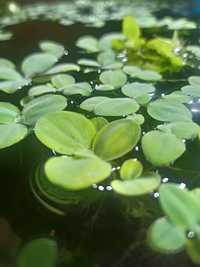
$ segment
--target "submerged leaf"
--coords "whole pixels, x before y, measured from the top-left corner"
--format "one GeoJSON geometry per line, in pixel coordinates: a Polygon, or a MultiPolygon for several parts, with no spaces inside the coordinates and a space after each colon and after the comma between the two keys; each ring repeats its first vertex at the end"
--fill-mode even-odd
{"type": "Polygon", "coordinates": [[[167,133],[159,131],[154,130],[149,132],[143,136],[142,141],[142,148],[145,156],[147,160],[156,166],[166,166],[173,162],[182,155],[185,151],[185,145],[182,140],[178,139],[175,135],[171,133],[167,133]],[[164,144],[164,148],[163,150],[163,146],[164,144]]]}
{"type": "Polygon", "coordinates": [[[19,256],[18,261],[18,266],[21,267],[36,267],[34,266],[41,267],[54,267],[57,261],[58,253],[58,248],[56,242],[53,240],[45,238],[39,238],[41,239],[36,239],[27,244],[22,250],[19,256]]]}
{"type": "Polygon", "coordinates": [[[178,226],[182,227],[183,229],[188,230],[195,231],[196,226],[199,224],[200,218],[200,204],[198,198],[197,198],[186,189],[181,189],[177,184],[169,183],[167,184],[163,184],[160,188],[160,196],[159,200],[162,208],[165,213],[171,221],[173,223],[178,226]]]}
{"type": "Polygon", "coordinates": [[[52,158],[45,163],[45,171],[47,175],[49,182],[57,186],[67,190],[79,190],[87,188],[92,185],[102,181],[106,179],[111,173],[112,168],[110,164],[102,160],[97,157],[87,157],[76,159],[64,156],[52,158]]]}
{"type": "Polygon", "coordinates": [[[110,123],[105,126],[99,131],[95,137],[93,144],[93,149],[96,154],[103,159],[108,161],[116,159],[121,157],[126,154],[133,149],[133,148],[137,143],[139,140],[141,132],[141,130],[139,126],[131,120],[127,119],[123,119],[121,120],[117,120],[110,123]]]}
{"type": "Polygon", "coordinates": [[[186,241],[186,236],[184,230],[180,228],[173,224],[165,218],[160,218],[155,221],[151,226],[149,230],[149,243],[152,248],[162,253],[170,254],[171,253],[176,253],[180,251],[184,248],[186,241]]]}

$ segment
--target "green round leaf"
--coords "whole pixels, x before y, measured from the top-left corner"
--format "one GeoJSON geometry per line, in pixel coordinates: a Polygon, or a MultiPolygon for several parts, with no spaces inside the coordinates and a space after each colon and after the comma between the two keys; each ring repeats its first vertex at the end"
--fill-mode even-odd
{"type": "Polygon", "coordinates": [[[96,131],[98,131],[102,128],[109,123],[104,117],[94,117],[96,118],[92,118],[91,121],[95,127],[96,131]]]}
{"type": "Polygon", "coordinates": [[[78,72],[80,71],[80,67],[78,65],[71,63],[60,63],[62,64],[58,64],[51,68],[46,72],[45,73],[45,74],[50,75],[50,74],[52,75],[60,73],[66,73],[64,72],[74,71],[78,72]]]}
{"type": "Polygon", "coordinates": [[[17,91],[18,90],[22,89],[23,87],[29,85],[30,81],[31,80],[26,79],[22,79],[21,77],[21,79],[13,81],[12,80],[6,81],[8,80],[0,82],[0,90],[6,93],[11,94],[17,91]]]}
{"type": "Polygon", "coordinates": [[[39,238],[41,239],[36,239],[27,244],[22,250],[19,256],[18,261],[18,267],[36,267],[34,266],[41,267],[55,267],[57,261],[58,253],[58,248],[56,242],[53,240],[45,238],[39,238]]]}
{"type": "Polygon", "coordinates": [[[34,86],[29,89],[28,95],[32,97],[35,96],[37,96],[48,93],[52,93],[50,92],[55,93],[56,91],[56,89],[52,86],[50,85],[52,84],[45,84],[47,85],[42,85],[34,86]]]}
{"type": "Polygon", "coordinates": [[[3,123],[7,124],[8,123],[15,122],[17,118],[18,118],[20,114],[20,110],[15,106],[9,103],[5,102],[0,102],[0,124],[3,123]]]}
{"type": "Polygon", "coordinates": [[[121,157],[126,154],[133,149],[133,148],[137,143],[140,137],[141,131],[140,126],[135,123],[131,120],[127,119],[124,119],[120,120],[114,121],[105,126],[99,131],[95,137],[93,144],[93,149],[96,154],[103,159],[108,161],[116,159],[121,157]]]}
{"type": "Polygon", "coordinates": [[[76,43],[76,46],[87,51],[88,52],[98,52],[99,50],[99,44],[97,39],[92,36],[87,35],[89,36],[84,36],[79,38],[76,43]]]}
{"type": "Polygon", "coordinates": [[[134,99],[126,98],[109,98],[111,99],[107,99],[101,102],[94,107],[94,112],[96,115],[105,116],[122,116],[132,114],[136,112],[139,108],[139,106],[135,100],[134,99]]]}
{"type": "Polygon", "coordinates": [[[5,58],[0,58],[0,68],[4,67],[12,69],[15,69],[15,64],[11,61],[5,58]]]}
{"type": "Polygon", "coordinates": [[[64,46],[56,42],[52,41],[43,41],[39,43],[39,46],[42,51],[53,55],[57,57],[58,58],[62,57],[65,51],[64,46]]]}
{"type": "Polygon", "coordinates": [[[189,81],[190,85],[195,86],[200,86],[200,76],[191,76],[188,78],[188,83],[189,81]]]}
{"type": "Polygon", "coordinates": [[[52,84],[56,87],[56,88],[61,89],[69,85],[71,85],[75,83],[75,80],[73,76],[66,74],[60,74],[53,76],[51,79],[52,84]]]}
{"type": "Polygon", "coordinates": [[[161,180],[159,175],[155,173],[156,174],[151,174],[151,175],[138,178],[131,180],[127,180],[123,181],[119,180],[113,180],[111,183],[113,190],[119,194],[126,196],[138,196],[150,193],[156,189],[160,184],[160,182],[161,180]]]}
{"type": "Polygon", "coordinates": [[[12,123],[8,124],[0,124],[0,149],[8,147],[13,145],[17,143],[23,139],[27,134],[28,132],[26,127],[20,124],[15,123],[12,123]]]}
{"type": "Polygon", "coordinates": [[[34,53],[36,54],[32,54],[24,59],[22,63],[22,70],[24,74],[28,77],[30,77],[43,73],[52,67],[57,61],[57,57],[51,54],[45,53],[34,53]]]}
{"type": "Polygon", "coordinates": [[[153,93],[155,91],[155,87],[151,84],[135,82],[133,83],[129,83],[123,86],[122,89],[121,88],[123,94],[129,97],[133,98],[137,98],[145,95],[149,93],[153,93]]]}
{"type": "Polygon", "coordinates": [[[145,156],[147,160],[156,166],[167,166],[171,163],[172,163],[178,158],[185,152],[185,144],[173,134],[159,131],[154,130],[156,131],[151,131],[144,135],[142,139],[142,148],[145,156]],[[163,148],[164,145],[164,150],[163,148]]]}
{"type": "Polygon", "coordinates": [[[77,83],[69,85],[68,85],[62,88],[63,94],[66,95],[72,95],[79,94],[83,96],[90,96],[90,95],[92,92],[93,91],[91,85],[89,83],[85,82],[79,82],[81,83],[77,83]]]}
{"type": "Polygon", "coordinates": [[[194,97],[200,97],[200,84],[198,85],[188,85],[181,88],[181,90],[184,94],[194,97]]]}
{"type": "Polygon", "coordinates": [[[97,61],[90,59],[79,59],[77,63],[80,65],[91,67],[95,67],[96,68],[100,67],[100,65],[97,61]]]}
{"type": "Polygon", "coordinates": [[[25,124],[31,125],[35,124],[38,119],[43,116],[51,112],[59,111],[65,109],[67,105],[67,100],[64,96],[56,95],[52,95],[48,94],[36,98],[27,103],[24,107],[22,111],[23,119],[25,124]]]}
{"type": "Polygon", "coordinates": [[[96,105],[104,101],[105,100],[110,99],[107,97],[102,96],[98,96],[96,97],[92,97],[85,100],[80,104],[80,108],[84,110],[92,112],[95,109],[96,105]]]}
{"type": "Polygon", "coordinates": [[[21,80],[22,78],[22,77],[18,72],[13,69],[9,67],[0,67],[0,80],[5,80],[12,81],[21,80]]]}
{"type": "Polygon", "coordinates": [[[163,98],[170,101],[175,101],[181,103],[187,103],[191,100],[191,96],[190,98],[187,94],[186,96],[182,91],[175,91],[170,94],[166,95],[164,95],[163,98]]]}
{"type": "Polygon", "coordinates": [[[92,122],[88,119],[82,115],[74,112],[60,111],[61,112],[50,113],[40,119],[36,124],[35,129],[35,133],[38,139],[44,144],[51,149],[52,149],[61,154],[74,155],[82,151],[88,150],[91,146],[91,144],[96,132],[95,128],[92,122]]]}
{"type": "Polygon", "coordinates": [[[175,122],[168,124],[160,125],[157,127],[158,129],[166,132],[170,132],[174,134],[177,138],[184,139],[191,139],[195,138],[198,134],[199,130],[199,125],[193,122],[175,122]]]}
{"type": "Polygon", "coordinates": [[[186,241],[186,237],[185,233],[183,229],[177,227],[170,222],[165,218],[160,218],[153,223],[149,230],[149,243],[152,248],[162,253],[166,253],[167,254],[172,253],[176,253],[180,251],[184,248],[186,241]]]}
{"type": "Polygon", "coordinates": [[[95,183],[95,184],[104,180],[111,174],[112,168],[110,164],[102,160],[97,157],[93,157],[76,159],[64,156],[52,158],[45,163],[45,171],[50,182],[51,183],[57,186],[67,190],[79,190],[87,188],[95,183]]]}
{"type": "Polygon", "coordinates": [[[104,84],[113,86],[114,88],[118,88],[122,86],[126,83],[127,79],[127,77],[125,73],[123,71],[119,70],[110,70],[102,72],[99,78],[102,83],[104,84]]]}
{"type": "Polygon", "coordinates": [[[190,111],[182,104],[177,102],[166,100],[156,100],[148,105],[147,111],[150,116],[155,119],[161,121],[167,121],[171,122],[180,121],[189,121],[192,119],[192,115],[190,111]]]}
{"type": "Polygon", "coordinates": [[[126,180],[130,180],[138,177],[141,176],[141,175],[143,171],[143,167],[141,163],[141,162],[136,159],[129,159],[125,161],[124,161],[120,169],[120,175],[121,179],[126,180]]]}

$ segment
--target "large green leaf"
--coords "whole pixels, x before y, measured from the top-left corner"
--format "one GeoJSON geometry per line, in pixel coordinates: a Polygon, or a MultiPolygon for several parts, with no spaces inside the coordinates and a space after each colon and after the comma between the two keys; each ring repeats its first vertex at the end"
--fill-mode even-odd
{"type": "Polygon", "coordinates": [[[18,118],[20,114],[20,110],[14,105],[7,102],[0,102],[0,123],[8,123],[15,122],[17,118],[18,118]]]}
{"type": "Polygon", "coordinates": [[[80,190],[88,187],[95,183],[101,182],[107,178],[111,174],[112,168],[110,164],[94,156],[92,157],[87,157],[76,159],[65,156],[58,157],[52,158],[45,163],[45,171],[47,175],[48,180],[53,184],[64,189],[69,190],[80,190]]]}
{"type": "Polygon", "coordinates": [[[51,54],[45,53],[36,53],[28,56],[23,60],[22,65],[22,70],[24,74],[28,77],[30,77],[34,76],[38,74],[42,74],[43,73],[52,67],[57,61],[57,57],[51,54]]]}
{"type": "Polygon", "coordinates": [[[160,218],[155,221],[151,226],[149,230],[149,238],[148,238],[150,246],[154,249],[162,253],[167,253],[165,254],[171,253],[175,253],[180,251],[184,248],[186,241],[186,236],[184,230],[180,228],[173,224],[165,218],[160,218]]]}
{"type": "Polygon", "coordinates": [[[48,147],[54,150],[59,153],[63,154],[72,155],[79,154],[80,151],[84,151],[89,149],[96,132],[95,128],[92,122],[88,119],[82,115],[74,112],[60,111],[61,112],[50,113],[40,119],[36,124],[35,129],[35,133],[38,139],[48,147]]]}
{"type": "Polygon", "coordinates": [[[67,100],[64,96],[47,94],[48,95],[41,96],[34,99],[27,103],[24,107],[22,111],[23,119],[24,123],[31,125],[35,124],[38,119],[48,113],[62,110],[66,108],[67,104],[67,100]]]}
{"type": "Polygon", "coordinates": [[[189,121],[192,119],[192,115],[190,111],[182,104],[177,102],[161,99],[162,100],[157,100],[149,104],[147,110],[149,115],[153,118],[160,121],[172,122],[179,121],[189,121]]]}
{"type": "Polygon", "coordinates": [[[17,143],[20,141],[27,135],[28,131],[26,127],[20,124],[15,123],[11,123],[9,124],[0,124],[0,149],[8,147],[17,143]]]}
{"type": "Polygon", "coordinates": [[[133,149],[133,148],[137,143],[140,137],[141,129],[140,131],[140,126],[133,122],[132,120],[128,119],[123,119],[121,120],[113,121],[102,128],[97,134],[93,143],[93,149],[95,153],[103,159],[106,160],[113,160],[122,156],[126,154],[133,149]]]}
{"type": "Polygon", "coordinates": [[[20,254],[18,260],[18,267],[55,267],[57,261],[58,253],[58,248],[56,242],[53,240],[45,238],[39,238],[41,239],[37,239],[33,240],[26,245],[25,245],[20,254]]]}
{"type": "Polygon", "coordinates": [[[13,69],[15,69],[15,64],[11,61],[5,58],[0,58],[0,67],[5,67],[13,69]]]}
{"type": "Polygon", "coordinates": [[[176,225],[181,227],[187,230],[195,231],[195,229],[198,225],[200,220],[200,204],[198,199],[186,189],[182,189],[176,184],[168,183],[170,184],[163,184],[160,188],[160,198],[159,198],[162,209],[171,221],[173,223],[176,225]]]}
{"type": "Polygon", "coordinates": [[[103,101],[96,105],[95,105],[94,109],[94,113],[97,115],[106,116],[122,116],[132,114],[136,112],[139,108],[139,106],[135,100],[134,99],[126,98],[111,98],[103,101]]]}
{"type": "Polygon", "coordinates": [[[111,183],[111,185],[114,191],[122,195],[129,196],[138,196],[150,193],[156,189],[160,185],[160,181],[161,181],[160,177],[158,174],[154,173],[147,176],[141,177],[131,180],[123,180],[125,181],[117,180],[113,180],[111,183]]]}
{"type": "Polygon", "coordinates": [[[173,134],[154,130],[149,132],[143,136],[142,141],[142,148],[145,156],[147,160],[156,166],[166,166],[172,163],[184,153],[185,149],[185,144],[173,134]]]}

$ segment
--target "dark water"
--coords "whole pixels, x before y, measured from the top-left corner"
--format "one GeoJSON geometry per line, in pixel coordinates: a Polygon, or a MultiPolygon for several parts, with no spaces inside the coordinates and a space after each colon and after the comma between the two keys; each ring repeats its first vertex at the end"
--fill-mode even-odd
{"type": "MultiPolygon", "coordinates": [[[[100,193],[99,201],[90,207],[80,206],[69,208],[66,217],[55,216],[40,205],[33,196],[29,187],[29,178],[39,163],[47,158],[49,154],[48,150],[37,141],[33,134],[15,146],[0,151],[0,177],[1,181],[0,190],[0,267],[15,266],[15,259],[17,252],[23,244],[35,238],[42,237],[52,237],[56,239],[59,245],[60,257],[59,267],[151,267],[171,267],[176,266],[187,267],[194,266],[184,254],[165,256],[154,253],[146,244],[146,232],[151,222],[161,214],[157,204],[157,200],[152,196],[148,196],[141,199],[125,199],[105,191],[100,193]]],[[[0,43],[0,57],[5,57],[15,62],[19,68],[22,58],[34,51],[37,51],[38,42],[47,39],[62,43],[69,53],[64,60],[70,62],[75,62],[80,56],[75,48],[74,43],[80,35],[89,34],[99,36],[106,32],[120,31],[120,22],[107,23],[103,28],[98,29],[78,24],[70,26],[62,26],[54,22],[32,21],[9,27],[14,34],[14,40],[0,43]]],[[[199,185],[200,167],[199,162],[200,146],[198,141],[191,141],[188,145],[188,151],[175,165],[175,169],[160,169],[162,176],[181,183],[185,183],[188,187],[199,185]]],[[[159,85],[158,92],[172,91],[184,83],[165,82],[159,85]]],[[[12,103],[19,105],[19,101],[24,93],[20,92],[12,96],[12,103]]],[[[188,32],[188,39],[193,40],[200,34],[198,30],[188,32]]],[[[0,97],[1,101],[10,101],[11,97],[1,93],[0,97]]],[[[144,161],[139,150],[133,155],[144,161]]],[[[152,125],[150,121],[144,126],[146,131],[152,125]]],[[[199,114],[194,114],[195,121],[200,122],[199,114]]],[[[196,102],[193,106],[199,109],[200,103],[196,102]]],[[[87,76],[88,80],[95,78],[91,74],[87,76]]],[[[80,99],[75,99],[75,103],[79,104],[80,99]]],[[[190,68],[188,72],[195,73],[190,68]]],[[[72,111],[77,107],[71,106],[72,111]]],[[[172,34],[166,31],[165,35],[172,34]]],[[[78,75],[77,80],[82,79],[78,75]]],[[[146,33],[151,34],[151,31],[146,33]]]]}

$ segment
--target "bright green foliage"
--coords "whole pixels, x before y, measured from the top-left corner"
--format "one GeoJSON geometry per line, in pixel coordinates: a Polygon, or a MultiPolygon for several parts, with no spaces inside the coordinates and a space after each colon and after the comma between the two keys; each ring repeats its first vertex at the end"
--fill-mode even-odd
{"type": "Polygon", "coordinates": [[[74,80],[73,76],[66,74],[60,74],[53,76],[51,79],[52,84],[57,88],[62,90],[62,88],[67,87],[69,85],[71,85],[75,83],[75,78],[74,80]]]}
{"type": "Polygon", "coordinates": [[[160,125],[156,128],[165,132],[170,132],[174,134],[177,138],[184,139],[191,139],[195,138],[198,134],[199,130],[199,125],[191,121],[192,122],[175,122],[167,124],[160,125]]]}
{"type": "Polygon", "coordinates": [[[119,194],[126,196],[138,196],[150,193],[156,189],[160,184],[160,177],[158,174],[154,173],[152,173],[147,176],[141,177],[131,180],[127,180],[123,181],[119,180],[113,180],[111,183],[113,190],[119,194]]]}
{"type": "Polygon", "coordinates": [[[67,104],[67,99],[63,96],[58,95],[54,95],[46,94],[48,95],[41,96],[34,99],[28,102],[24,107],[22,111],[23,119],[24,123],[30,125],[34,125],[37,121],[38,119],[47,114],[53,112],[62,110],[66,108],[67,104]]]}
{"type": "Polygon", "coordinates": [[[75,155],[86,151],[91,148],[91,144],[96,132],[95,128],[92,122],[88,119],[82,115],[74,112],[60,111],[61,112],[50,113],[40,119],[36,124],[35,129],[35,133],[38,139],[49,148],[54,150],[59,153],[69,155],[75,155]]]}
{"type": "Polygon", "coordinates": [[[20,116],[20,112],[18,108],[12,104],[11,104],[7,102],[0,102],[0,123],[6,124],[9,123],[16,122],[16,121],[19,117],[20,116]]]}
{"type": "Polygon", "coordinates": [[[105,100],[110,99],[110,98],[103,96],[95,96],[97,97],[92,97],[87,99],[80,104],[80,108],[84,110],[92,112],[93,110],[94,112],[94,110],[97,105],[105,100]]]}
{"type": "Polygon", "coordinates": [[[133,148],[137,143],[139,140],[141,131],[139,125],[138,125],[131,120],[129,119],[123,119],[121,120],[113,121],[105,126],[99,131],[95,137],[93,144],[93,149],[95,153],[96,154],[103,159],[108,161],[116,159],[121,157],[126,154],[133,149],[133,148]]]}
{"type": "Polygon", "coordinates": [[[182,121],[191,121],[192,117],[192,115],[190,111],[182,104],[174,101],[165,100],[163,99],[159,99],[149,104],[147,110],[148,114],[153,118],[159,121],[171,122],[182,121]]]}
{"type": "Polygon", "coordinates": [[[31,97],[33,97],[48,93],[55,93],[56,91],[56,90],[51,84],[48,84],[44,85],[40,85],[34,86],[29,89],[28,95],[31,97]]]}
{"type": "Polygon", "coordinates": [[[36,53],[31,55],[30,55],[25,58],[22,63],[22,70],[26,77],[32,77],[36,75],[44,73],[46,71],[52,67],[57,61],[57,57],[54,55],[46,53],[36,53]]]}
{"type": "Polygon", "coordinates": [[[200,85],[195,84],[193,85],[188,85],[181,88],[181,90],[184,94],[194,97],[200,97],[200,85]]]}
{"type": "Polygon", "coordinates": [[[91,121],[94,125],[96,129],[96,131],[98,131],[102,128],[109,123],[104,117],[95,117],[91,119],[91,121]]]}
{"type": "Polygon", "coordinates": [[[64,53],[64,49],[65,50],[63,46],[62,45],[57,43],[53,41],[43,41],[41,42],[40,42],[39,46],[42,51],[53,55],[57,57],[58,58],[62,57],[64,53]]]}
{"type": "Polygon", "coordinates": [[[177,159],[185,152],[185,144],[173,134],[154,130],[149,132],[143,136],[142,141],[142,146],[143,152],[147,160],[156,166],[167,166],[174,162],[177,159]]]}
{"type": "Polygon", "coordinates": [[[82,37],[81,37],[77,40],[76,45],[78,47],[87,51],[88,52],[92,52],[90,53],[97,52],[99,51],[99,47],[98,40],[92,36],[84,36],[82,37]]]}
{"type": "Polygon", "coordinates": [[[127,96],[133,98],[137,99],[135,98],[141,97],[147,94],[152,93],[155,91],[155,87],[151,84],[135,82],[133,83],[128,83],[122,87],[122,93],[127,96]]]}
{"type": "Polygon", "coordinates": [[[81,83],[77,83],[69,85],[64,86],[62,89],[64,95],[74,95],[79,94],[83,96],[90,96],[90,94],[91,94],[93,90],[90,84],[86,82],[79,82],[81,83]]]}
{"type": "Polygon", "coordinates": [[[91,157],[86,157],[77,159],[64,156],[52,158],[45,164],[45,170],[50,183],[67,190],[80,190],[88,187],[95,183],[101,182],[107,178],[110,174],[112,169],[110,164],[105,162],[97,157],[93,156],[91,157]]]}
{"type": "Polygon", "coordinates": [[[15,123],[12,123],[8,124],[0,124],[0,149],[8,147],[13,145],[17,143],[22,140],[26,136],[28,132],[26,127],[23,125],[15,123]]]}
{"type": "Polygon", "coordinates": [[[120,175],[121,179],[125,180],[129,180],[134,179],[140,176],[142,176],[141,175],[143,171],[143,167],[141,163],[141,162],[136,159],[129,159],[125,161],[124,161],[120,169],[120,175]]]}
{"type": "Polygon", "coordinates": [[[127,79],[126,74],[120,70],[110,70],[102,72],[99,78],[102,83],[104,84],[113,86],[114,88],[118,88],[122,86],[126,83],[127,79]]]}
{"type": "Polygon", "coordinates": [[[100,102],[99,104],[95,105],[94,109],[94,113],[97,115],[104,116],[120,116],[132,114],[136,112],[139,108],[139,106],[135,100],[128,98],[111,98],[100,102]]]}

